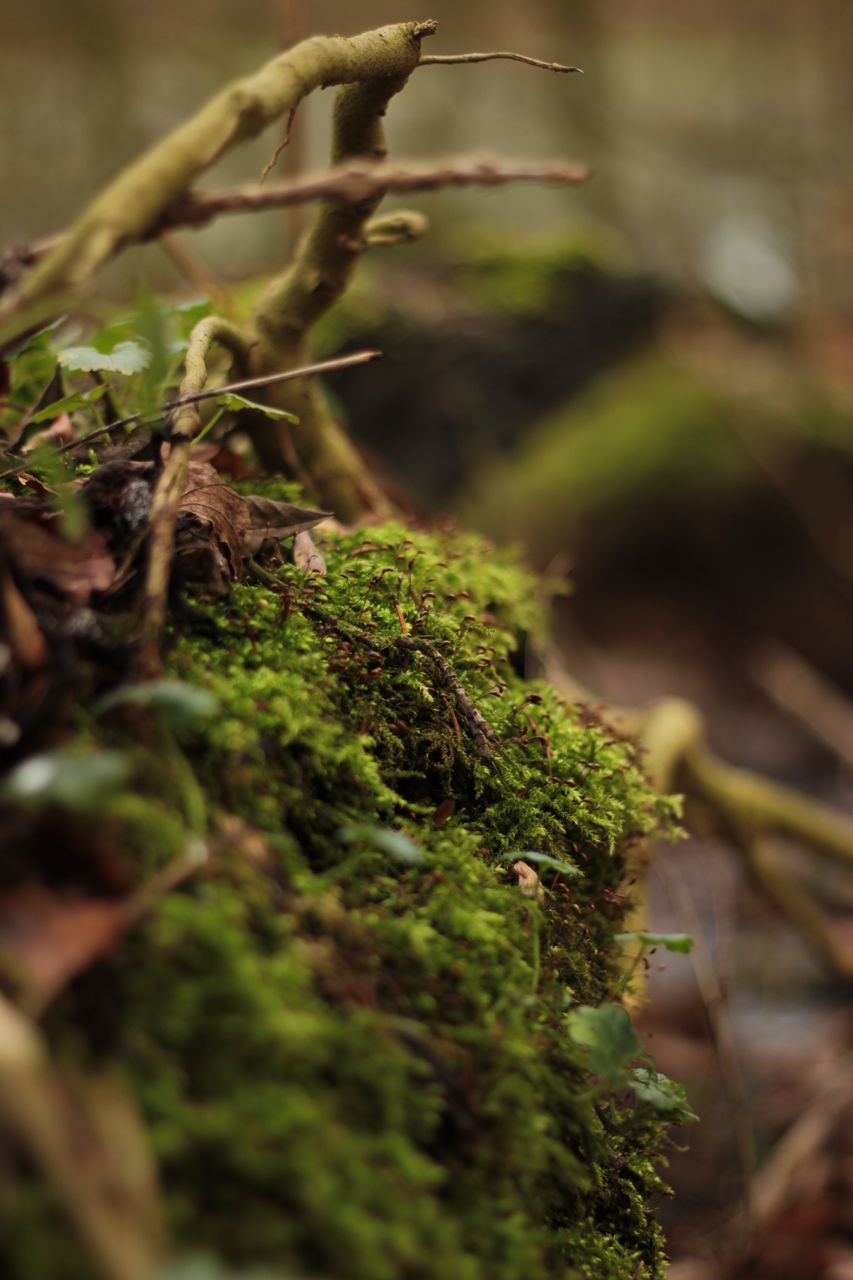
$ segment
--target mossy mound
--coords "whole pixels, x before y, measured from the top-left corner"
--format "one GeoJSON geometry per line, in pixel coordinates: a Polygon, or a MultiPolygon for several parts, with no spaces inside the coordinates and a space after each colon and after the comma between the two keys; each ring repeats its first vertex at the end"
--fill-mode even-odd
{"type": "MultiPolygon", "coordinates": [[[[344,1280],[655,1276],[662,1272],[662,1248],[651,1206],[663,1188],[655,1169],[667,1134],[662,1117],[630,1091],[607,1093],[567,1028],[572,1008],[614,999],[626,858],[635,840],[668,824],[672,806],[650,794],[632,747],[585,709],[564,705],[549,688],[520,676],[522,638],[540,622],[534,583],[512,558],[471,537],[389,527],[324,536],[325,578],[278,564],[221,600],[194,600],[192,620],[174,627],[169,655],[171,675],[213,693],[218,709],[211,720],[178,724],[154,701],[87,713],[76,733],[89,750],[122,752],[132,782],[99,799],[96,844],[137,885],[147,883],[192,841],[206,842],[208,863],[152,907],[112,954],[81,974],[49,1008],[42,1022],[55,1059],[70,1070],[123,1081],[139,1105],[156,1157],[175,1255],[209,1255],[225,1268],[264,1264],[276,1276],[311,1273],[344,1280]],[[542,871],[542,897],[523,895],[512,866],[520,858],[542,871]]],[[[2,1274],[10,1280],[71,1280],[96,1274],[45,1190],[19,1163],[2,1196],[2,1274]]],[[[65,836],[96,831],[82,801],[64,816],[65,836]]]]}

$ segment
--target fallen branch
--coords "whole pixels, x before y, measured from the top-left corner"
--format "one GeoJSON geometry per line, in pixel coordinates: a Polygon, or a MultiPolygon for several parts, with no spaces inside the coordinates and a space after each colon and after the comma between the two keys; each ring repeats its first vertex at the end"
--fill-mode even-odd
{"type": "MultiPolygon", "coordinates": [[[[656,789],[664,793],[678,791],[706,808],[781,911],[787,915],[833,972],[845,982],[853,982],[853,959],[836,944],[827,923],[805,886],[768,857],[765,836],[785,837],[839,864],[849,874],[853,869],[853,820],[795,789],[719,759],[707,746],[704,720],[697,707],[683,699],[668,696],[641,708],[607,707],[607,718],[620,730],[632,735],[644,749],[646,768],[656,789]]],[[[567,671],[553,650],[543,657],[547,677],[555,687],[574,700],[596,701],[567,671]]]]}

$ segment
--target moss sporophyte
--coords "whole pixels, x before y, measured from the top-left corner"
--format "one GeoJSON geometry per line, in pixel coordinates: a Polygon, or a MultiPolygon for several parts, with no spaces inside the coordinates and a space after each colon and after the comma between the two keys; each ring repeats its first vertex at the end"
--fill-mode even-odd
{"type": "MultiPolygon", "coordinates": [[[[159,1170],[172,1240],[178,1252],[212,1251],[222,1259],[362,1280],[405,1277],[613,1277],[662,1271],[661,1239],[650,1206],[663,1187],[656,1169],[674,1113],[671,1092],[631,1092],[626,1043],[610,1085],[599,1074],[611,1026],[594,1056],[571,1019],[579,1007],[607,1006],[617,983],[625,869],[634,842],[669,825],[671,805],[650,793],[633,747],[591,714],[518,674],[523,639],[542,624],[532,580],[514,557],[467,535],[387,525],[349,534],[322,534],[325,578],[276,563],[220,600],[195,599],[191,622],[173,630],[167,659],[172,687],[142,706],[102,705],[80,731],[90,752],[122,752],[132,779],[99,801],[113,841],[141,884],[169,865],[191,837],[204,839],[211,857],[177,889],[153,903],[113,955],[78,978],[47,1012],[44,1025],[56,1056],[95,1079],[118,1078],[141,1110],[159,1170]],[[209,695],[202,714],[174,715],[175,690],[188,685],[209,695]],[[542,891],[525,897],[512,866],[527,857],[542,891]],[[454,679],[490,730],[487,745],[454,689],[454,679]]],[[[3,1197],[4,1274],[19,1275],[34,1231],[66,1275],[92,1275],[38,1184],[24,1176],[3,1197]]]]}

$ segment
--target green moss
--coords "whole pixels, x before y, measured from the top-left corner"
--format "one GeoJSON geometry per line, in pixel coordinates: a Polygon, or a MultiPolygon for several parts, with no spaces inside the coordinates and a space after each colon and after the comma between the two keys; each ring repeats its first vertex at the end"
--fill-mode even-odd
{"type": "Polygon", "coordinates": [[[167,896],[110,960],[88,973],[51,1011],[46,1028],[56,1052],[79,1066],[117,1069],[139,1101],[159,1166],[176,1251],[210,1251],[228,1264],[258,1263],[346,1280],[529,1280],[554,1274],[602,1278],[661,1273],[661,1246],[649,1203],[660,1187],[654,1164],[666,1136],[661,1124],[627,1101],[616,1108],[601,1092],[565,1025],[572,1005],[607,999],[615,980],[612,938],[625,910],[621,887],[631,841],[668,823],[672,807],[650,794],[632,747],[590,716],[518,674],[524,637],[542,624],[533,582],[515,560],[470,536],[387,527],[325,538],[328,576],[306,580],[294,566],[276,566],[269,585],[242,584],[225,601],[196,601],[196,623],[171,637],[170,673],[210,689],[221,705],[219,718],[177,744],[154,719],[105,717],[97,732],[113,748],[133,742],[136,786],[112,817],[142,880],[175,856],[176,830],[209,837],[214,855],[207,869],[167,896]],[[522,896],[510,865],[526,849],[575,863],[581,876],[547,875],[542,902],[522,896]],[[488,754],[443,672],[448,664],[495,733],[488,754]],[[421,857],[403,859],[378,828],[406,833],[421,857]]]}
{"type": "Polygon", "coordinates": [[[767,385],[767,370],[745,355],[730,371],[729,385],[721,392],[719,370],[702,368],[700,363],[657,349],[606,377],[532,427],[511,457],[498,460],[479,474],[474,488],[460,504],[465,520],[502,538],[521,536],[539,551],[561,544],[583,519],[595,514],[616,527],[635,517],[638,506],[673,501],[673,493],[692,502],[714,501],[722,494],[767,482],[751,446],[783,454],[792,447],[850,451],[850,408],[804,379],[786,380],[783,370],[770,368],[773,387],[767,385]]]}

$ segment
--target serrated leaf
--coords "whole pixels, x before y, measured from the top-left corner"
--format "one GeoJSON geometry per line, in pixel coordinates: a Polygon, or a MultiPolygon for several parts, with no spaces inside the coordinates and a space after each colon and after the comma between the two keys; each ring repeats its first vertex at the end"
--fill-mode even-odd
{"type": "Polygon", "coordinates": [[[694,947],[694,940],[692,936],[682,933],[664,934],[641,931],[633,931],[616,935],[616,941],[635,942],[645,947],[663,946],[669,951],[687,955],[694,947]]]}
{"type": "Polygon", "coordinates": [[[595,1074],[604,1076],[613,1087],[619,1087],[624,1081],[626,1064],[641,1052],[641,1046],[631,1019],[627,1012],[621,1005],[605,1004],[600,1006],[581,1006],[571,1011],[567,1017],[568,1031],[572,1040],[589,1051],[590,1068],[595,1074]]]}
{"type": "Polygon", "coordinates": [[[161,713],[174,730],[192,729],[215,716],[220,708],[219,700],[207,690],[180,680],[167,678],[139,684],[123,686],[112,691],[97,701],[92,709],[98,716],[117,707],[130,706],[149,708],[161,713]]]}
{"type": "Polygon", "coordinates": [[[284,419],[294,424],[299,422],[298,417],[289,412],[253,401],[234,392],[227,392],[215,397],[215,403],[222,407],[234,411],[252,410],[258,412],[271,419],[284,419]]]}
{"type": "Polygon", "coordinates": [[[31,757],[13,768],[3,782],[0,794],[7,801],[35,808],[56,806],[83,813],[97,809],[126,782],[130,772],[130,764],[126,756],[116,751],[91,752],[85,755],[60,749],[56,751],[31,757]]]}
{"type": "Polygon", "coordinates": [[[359,824],[342,827],[337,834],[342,843],[351,843],[362,841],[381,851],[401,861],[411,864],[419,864],[425,859],[422,849],[405,833],[391,829],[369,824],[359,824]]]}
{"type": "Polygon", "coordinates": [[[522,850],[509,852],[503,857],[508,861],[522,860],[529,863],[534,863],[552,868],[569,877],[583,876],[583,871],[572,863],[549,854],[530,850],[522,850]]]}
{"type": "Polygon", "coordinates": [[[632,1074],[631,1086],[640,1102],[648,1106],[659,1115],[675,1123],[683,1123],[699,1119],[688,1103],[684,1086],[650,1067],[635,1068],[632,1074]]]}
{"type": "Polygon", "coordinates": [[[151,360],[151,351],[140,343],[126,340],[116,344],[110,352],[99,351],[95,346],[84,346],[70,347],[59,353],[58,360],[63,367],[74,371],[87,372],[100,371],[128,375],[142,371],[147,368],[151,360]]]}
{"type": "Polygon", "coordinates": [[[62,413],[70,413],[83,408],[87,408],[100,399],[106,393],[106,386],[98,385],[84,392],[71,393],[58,399],[31,416],[30,423],[35,424],[54,419],[62,413]]]}

